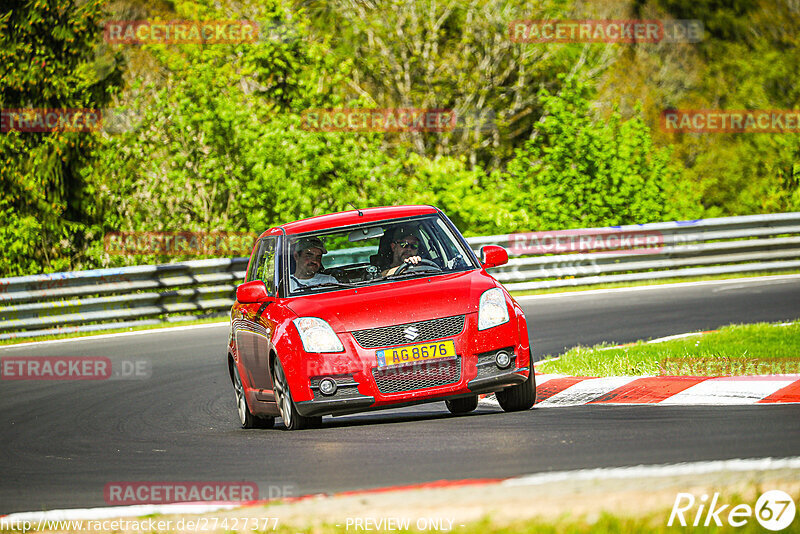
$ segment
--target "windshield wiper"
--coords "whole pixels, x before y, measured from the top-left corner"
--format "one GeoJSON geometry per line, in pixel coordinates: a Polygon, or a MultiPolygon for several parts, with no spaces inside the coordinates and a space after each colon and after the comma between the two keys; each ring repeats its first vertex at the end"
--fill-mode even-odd
{"type": "Polygon", "coordinates": [[[316,288],[334,287],[343,288],[351,288],[358,287],[354,284],[347,284],[340,282],[326,282],[318,284],[310,285],[301,289],[308,290],[312,290],[316,288]]]}
{"type": "Polygon", "coordinates": [[[434,272],[439,273],[443,272],[442,270],[433,268],[432,266],[421,266],[429,268],[426,270],[418,270],[401,273],[399,276],[393,273],[389,275],[385,275],[380,278],[382,280],[399,280],[407,278],[420,277],[428,276],[427,272],[434,272]]]}

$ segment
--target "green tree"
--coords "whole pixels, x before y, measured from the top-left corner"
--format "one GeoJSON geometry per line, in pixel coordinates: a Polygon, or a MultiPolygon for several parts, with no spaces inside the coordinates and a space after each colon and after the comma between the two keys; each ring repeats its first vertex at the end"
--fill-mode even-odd
{"type": "Polygon", "coordinates": [[[621,101],[626,116],[632,115],[633,102],[643,101],[647,122],[655,129],[653,136],[657,143],[674,145],[673,158],[684,164],[683,181],[699,191],[705,217],[710,217],[794,210],[799,206],[790,199],[799,197],[796,168],[800,148],[800,136],[795,133],[679,133],[657,130],[661,112],[666,109],[795,110],[800,104],[800,88],[796,82],[796,74],[800,68],[800,13],[797,2],[784,0],[734,1],[710,0],[649,0],[633,4],[633,16],[649,19],[696,19],[706,28],[704,38],[696,44],[678,43],[640,44],[629,46],[626,54],[610,68],[604,79],[598,103],[621,101]]]}
{"type": "Polygon", "coordinates": [[[385,143],[389,148],[403,147],[432,158],[444,156],[466,157],[469,167],[501,169],[513,155],[513,149],[529,138],[542,111],[536,92],[543,87],[557,92],[560,83],[557,74],[569,73],[582,79],[589,79],[605,68],[613,56],[612,46],[594,45],[514,42],[509,35],[509,24],[514,20],[539,19],[582,18],[583,12],[568,2],[550,0],[533,4],[510,0],[469,1],[399,0],[354,2],[347,0],[298,2],[307,8],[316,35],[330,35],[335,27],[332,45],[336,55],[353,58],[354,68],[347,87],[351,94],[364,98],[378,108],[404,107],[453,109],[458,117],[457,127],[452,132],[438,133],[410,132],[386,136],[385,143]]]}
{"type": "MultiPolygon", "coordinates": [[[[91,180],[103,193],[107,230],[151,230],[261,231],[280,222],[343,209],[351,203],[361,206],[395,202],[401,166],[381,149],[381,134],[328,133],[303,130],[301,112],[309,108],[342,106],[339,90],[349,70],[348,62],[331,55],[327,43],[310,39],[299,14],[284,10],[278,1],[248,4],[242,18],[261,21],[270,32],[256,43],[144,47],[165,77],[165,81],[132,85],[127,102],[140,112],[138,128],[105,139],[97,154],[100,164],[93,169],[91,180]]],[[[204,20],[226,17],[226,13],[192,2],[177,2],[176,16],[204,20]]],[[[100,263],[162,261],[163,257],[106,258],[98,241],[93,252],[100,263]]]]}
{"type": "MultiPolygon", "coordinates": [[[[12,131],[0,133],[0,189],[0,243],[3,253],[0,275],[14,275],[75,268],[83,263],[84,242],[97,230],[99,219],[95,209],[94,192],[82,178],[82,170],[91,163],[89,155],[95,142],[95,133],[57,131],[44,133],[12,131]]],[[[10,0],[0,6],[0,109],[103,109],[121,82],[121,73],[114,59],[96,55],[96,46],[100,39],[100,21],[103,17],[102,1],[46,0],[10,0]]]]}
{"type": "Polygon", "coordinates": [[[554,95],[543,89],[540,95],[546,114],[536,125],[535,137],[518,149],[505,174],[504,203],[512,211],[514,229],[527,230],[575,228],[652,222],[687,217],[697,213],[698,205],[686,192],[680,195],[670,189],[678,183],[679,169],[670,164],[668,149],[655,149],[648,128],[640,116],[624,121],[616,110],[606,119],[595,118],[590,108],[591,90],[584,84],[569,79],[559,94],[554,95]]]}

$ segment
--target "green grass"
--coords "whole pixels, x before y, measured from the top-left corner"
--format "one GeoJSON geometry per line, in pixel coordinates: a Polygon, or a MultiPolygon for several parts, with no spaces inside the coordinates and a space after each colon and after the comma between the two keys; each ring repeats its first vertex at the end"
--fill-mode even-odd
{"type": "Polygon", "coordinates": [[[800,274],[800,270],[788,270],[784,272],[729,273],[730,274],[689,277],[683,277],[627,282],[604,283],[585,286],[565,287],[519,291],[512,291],[511,294],[516,297],[521,296],[582,291],[601,289],[607,289],[642,286],[704,281],[721,280],[730,280],[753,277],[776,276],[795,274],[800,274]]]}
{"type": "MultiPolygon", "coordinates": [[[[354,518],[370,518],[374,520],[393,518],[408,519],[410,529],[388,530],[376,528],[371,524],[370,532],[394,533],[399,532],[452,532],[456,534],[608,534],[631,533],[656,534],[691,531],[719,533],[723,534],[765,532],[754,516],[746,517],[746,524],[740,527],[730,526],[728,514],[733,506],[744,504],[751,510],[755,509],[756,497],[742,498],[740,491],[724,488],[713,488],[720,493],[719,503],[728,505],[719,515],[722,527],[702,525],[706,518],[705,511],[701,516],[699,527],[691,526],[698,508],[694,507],[683,514],[688,526],[682,528],[676,519],[671,527],[667,526],[673,502],[667,502],[661,510],[642,510],[637,507],[636,497],[632,497],[623,510],[612,512],[600,509],[587,515],[564,514],[554,519],[538,517],[513,520],[493,518],[490,514],[477,521],[463,522],[446,511],[431,514],[426,517],[452,520],[452,530],[439,530],[432,528],[421,530],[416,529],[416,519],[401,513],[381,515],[367,512],[352,514],[354,518]]],[[[341,521],[301,527],[291,525],[280,519],[273,531],[273,521],[246,514],[261,525],[266,522],[269,528],[257,532],[280,534],[346,534],[366,531],[341,521]]],[[[224,525],[230,525],[238,521],[230,517],[224,524],[224,515],[214,520],[215,514],[205,514],[207,532],[226,532],[224,525]]],[[[759,495],[774,487],[763,487],[759,484],[750,483],[746,489],[748,494],[759,495]]],[[[780,532],[787,534],[800,533],[800,513],[791,524],[780,532]]],[[[126,518],[131,522],[151,517],[165,519],[160,513],[136,518],[126,518]]],[[[19,533],[23,530],[2,528],[0,533],[19,533]]],[[[200,516],[186,515],[184,520],[197,522],[200,516]]],[[[789,491],[795,503],[800,502],[800,494],[789,491]]],[[[174,517],[169,517],[173,525],[179,520],[174,517]]],[[[647,498],[649,493],[643,492],[642,497],[647,498]]],[[[269,512],[265,510],[264,516],[270,516],[269,512]]],[[[98,533],[107,531],[93,530],[98,533]]]]}
{"type": "Polygon", "coordinates": [[[610,348],[611,344],[573,348],[554,361],[537,363],[536,371],[580,376],[667,375],[704,376],[800,373],[800,320],[787,326],[765,323],[727,326],[713,333],[657,343],[638,342],[634,345],[618,348],[610,348]]]}
{"type": "Polygon", "coordinates": [[[4,340],[0,340],[0,346],[11,345],[30,342],[83,337],[88,337],[108,334],[168,328],[180,326],[205,324],[228,321],[227,316],[220,317],[181,321],[150,325],[144,325],[132,327],[89,332],[84,332],[68,333],[35,337],[28,337],[4,340]]]}

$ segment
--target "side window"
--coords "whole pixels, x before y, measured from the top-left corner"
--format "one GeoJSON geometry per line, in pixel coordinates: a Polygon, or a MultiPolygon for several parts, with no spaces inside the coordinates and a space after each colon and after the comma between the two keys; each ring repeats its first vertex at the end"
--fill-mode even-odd
{"type": "Polygon", "coordinates": [[[259,252],[261,245],[262,241],[260,239],[253,248],[252,255],[248,266],[248,270],[245,277],[245,282],[249,282],[256,279],[255,274],[258,264],[259,252]]]}
{"type": "Polygon", "coordinates": [[[275,252],[277,237],[267,237],[262,240],[258,253],[257,261],[254,275],[252,280],[260,280],[265,282],[268,294],[272,296],[276,295],[275,278],[276,261],[275,252]]]}

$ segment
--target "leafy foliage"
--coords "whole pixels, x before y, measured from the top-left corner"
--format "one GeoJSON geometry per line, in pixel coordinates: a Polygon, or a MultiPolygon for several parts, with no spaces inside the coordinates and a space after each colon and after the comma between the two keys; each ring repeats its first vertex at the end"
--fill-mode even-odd
{"type": "MultiPolygon", "coordinates": [[[[93,190],[82,180],[81,171],[90,162],[87,158],[94,142],[93,136],[78,132],[57,131],[49,133],[11,131],[0,134],[0,189],[0,248],[4,250],[1,272],[10,275],[69,269],[81,265],[83,243],[97,232],[98,217],[93,190]]],[[[0,110],[71,108],[102,109],[120,82],[120,71],[116,68],[107,68],[103,58],[95,53],[102,13],[100,1],[31,1],[13,0],[0,6],[0,110]]]]}
{"type": "Polygon", "coordinates": [[[249,0],[144,2],[140,0],[11,0],[0,11],[0,108],[115,108],[130,119],[122,128],[99,132],[0,133],[0,245],[4,250],[0,276],[134,263],[149,263],[182,258],[109,256],[102,248],[105,231],[260,231],[280,222],[356,207],[428,202],[443,208],[466,235],[621,224],[800,209],[800,134],[683,134],[657,129],[663,108],[797,109],[800,91],[794,79],[800,67],[800,19],[790,3],[773,0],[742,2],[649,0],[591,5],[563,0],[550,0],[533,6],[512,0],[379,2],[249,0]],[[634,18],[703,20],[708,33],[702,43],[612,44],[515,43],[508,36],[508,23],[517,19],[576,18],[634,18]],[[258,20],[260,40],[241,44],[108,45],[101,41],[103,19],[258,20]],[[319,132],[303,129],[304,109],[341,108],[453,108],[460,120],[455,130],[442,133],[319,132]]]}
{"type": "Polygon", "coordinates": [[[616,110],[605,121],[593,118],[589,105],[590,89],[583,84],[569,80],[557,96],[542,89],[540,96],[546,114],[536,125],[534,138],[517,150],[515,158],[509,163],[505,183],[510,186],[506,195],[515,217],[514,225],[521,229],[532,228],[542,229],[579,228],[660,221],[691,214],[691,201],[684,206],[677,206],[666,201],[672,197],[668,188],[673,187],[680,170],[670,165],[668,149],[654,149],[649,130],[639,116],[624,122],[616,110]]]}

